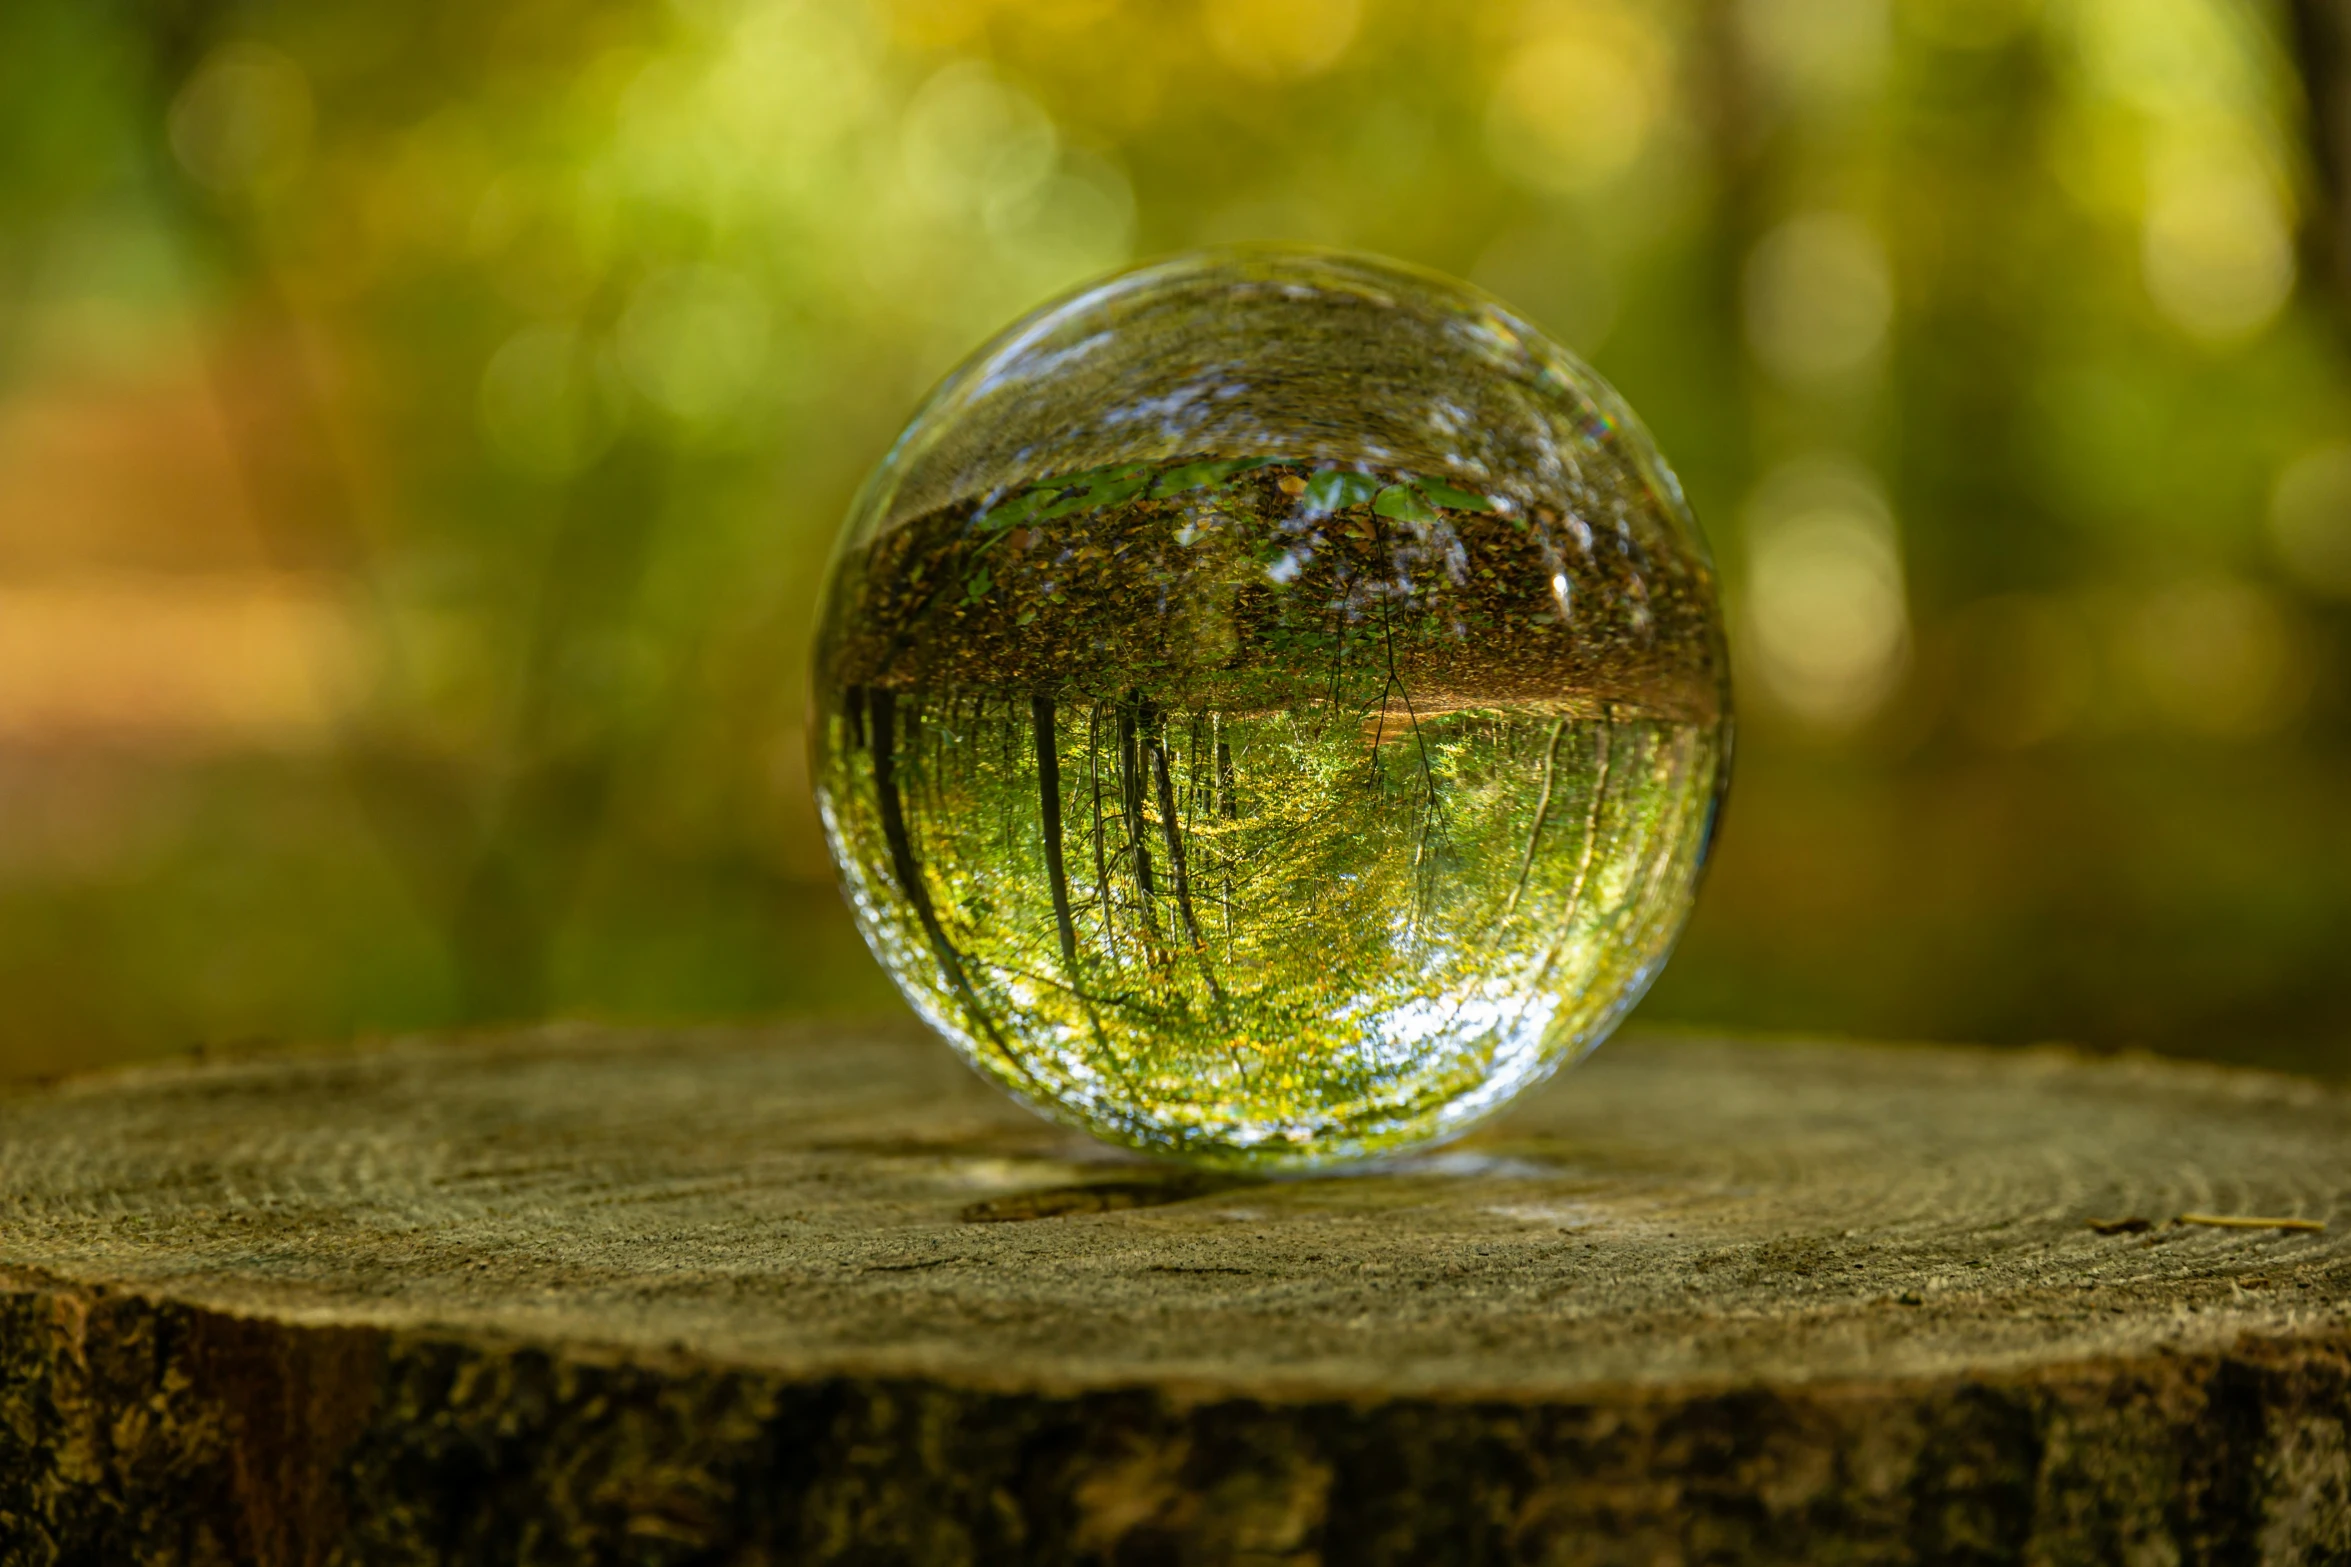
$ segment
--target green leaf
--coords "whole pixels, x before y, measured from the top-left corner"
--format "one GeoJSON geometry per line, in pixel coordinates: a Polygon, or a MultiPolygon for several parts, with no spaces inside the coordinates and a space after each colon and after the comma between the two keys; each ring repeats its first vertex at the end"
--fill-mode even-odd
{"type": "Polygon", "coordinates": [[[1120,504],[1140,494],[1150,482],[1150,473],[1146,465],[1131,464],[1098,470],[1079,476],[1057,487],[1066,496],[1038,514],[1041,519],[1048,519],[1120,504]],[[1082,484],[1077,494],[1067,493],[1082,484]]]}
{"type": "Polygon", "coordinates": [[[1441,519],[1418,488],[1407,484],[1389,486],[1380,492],[1373,508],[1376,515],[1425,525],[1441,519]]]}
{"type": "Polygon", "coordinates": [[[1060,492],[1057,486],[1027,490],[978,514],[974,519],[975,526],[983,531],[998,532],[1029,519],[1042,507],[1053,500],[1060,492]]]}
{"type": "Polygon", "coordinates": [[[1435,480],[1423,479],[1417,482],[1420,490],[1437,505],[1451,509],[1479,512],[1491,512],[1497,509],[1492,500],[1484,495],[1461,490],[1435,480]]]}
{"type": "Polygon", "coordinates": [[[1153,485],[1153,495],[1168,496],[1219,483],[1231,475],[1255,464],[1236,461],[1206,461],[1179,466],[1163,473],[1153,485]]]}
{"type": "Polygon", "coordinates": [[[1371,500],[1377,492],[1377,482],[1369,475],[1327,468],[1315,474],[1308,482],[1304,495],[1309,512],[1326,513],[1371,500]]]}

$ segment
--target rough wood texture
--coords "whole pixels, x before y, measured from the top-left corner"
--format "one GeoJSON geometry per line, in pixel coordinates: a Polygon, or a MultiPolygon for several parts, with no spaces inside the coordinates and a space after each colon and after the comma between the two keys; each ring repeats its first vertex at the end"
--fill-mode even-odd
{"type": "Polygon", "coordinates": [[[2351,1268],[2340,1218],[2351,1172],[2351,1102],[2305,1083],[2215,1069],[2065,1056],[1660,1039],[1620,1041],[1467,1144],[1372,1175],[1235,1186],[1122,1161],[1033,1121],[907,1031],[569,1032],[100,1077],[0,1103],[0,1549],[8,1562],[1329,1562],[2302,1562],[2351,1554],[2351,1268]],[[2323,1233],[2167,1225],[2184,1211],[2338,1220],[2323,1233]],[[2154,1227],[2102,1235],[2089,1221],[2135,1218],[2154,1227]]]}

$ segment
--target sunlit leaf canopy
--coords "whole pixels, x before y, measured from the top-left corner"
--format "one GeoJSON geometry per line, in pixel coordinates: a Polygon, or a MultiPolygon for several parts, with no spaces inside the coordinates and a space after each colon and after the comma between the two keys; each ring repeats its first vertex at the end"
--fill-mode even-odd
{"type": "Polygon", "coordinates": [[[381,5],[313,4],[0,8],[0,857],[0,1061],[22,1071],[206,1042],[569,1012],[693,1018],[887,1002],[837,907],[810,812],[800,724],[809,620],[828,539],[857,481],[935,378],[1018,311],[1109,266],[1205,241],[1269,236],[1365,247],[1477,279],[1594,361],[1651,423],[1711,532],[1732,590],[1743,730],[1740,792],[1696,924],[1649,1010],[1686,1021],[2015,1039],[2061,1036],[2322,1062],[2351,1027],[2342,606],[2351,596],[2351,402],[2341,322],[2307,257],[2316,194],[2281,16],[2228,0],[1696,0],[1659,4],[1298,0],[381,5]]]}

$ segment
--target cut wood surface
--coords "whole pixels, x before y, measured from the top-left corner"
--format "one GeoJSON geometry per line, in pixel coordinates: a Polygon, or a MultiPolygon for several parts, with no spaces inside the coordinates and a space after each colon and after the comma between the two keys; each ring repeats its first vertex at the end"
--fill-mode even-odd
{"type": "Polygon", "coordinates": [[[910,1028],[819,1026],[737,1031],[560,1030],[110,1074],[0,1100],[0,1559],[14,1561],[1075,1562],[2320,1561],[2351,1554],[2351,1098],[2302,1081],[2216,1068],[2063,1054],[1653,1038],[1620,1040],[1463,1143],[1361,1174],[1255,1183],[1189,1175],[1098,1148],[1030,1117],[910,1028]]]}

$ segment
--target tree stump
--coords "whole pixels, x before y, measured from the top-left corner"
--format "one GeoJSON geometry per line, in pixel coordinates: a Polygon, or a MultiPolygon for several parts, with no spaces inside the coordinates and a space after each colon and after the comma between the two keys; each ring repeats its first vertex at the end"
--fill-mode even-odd
{"type": "Polygon", "coordinates": [[[2351,1177],[2351,1099],[2306,1082],[2215,1068],[2069,1055],[1664,1038],[1621,1040],[1462,1144],[1362,1174],[1256,1183],[1184,1174],[1085,1144],[1026,1115],[907,1028],[673,1032],[572,1029],[107,1075],[0,1100],[0,1558],[12,1563],[1095,1563],[2306,1562],[2351,1554],[2351,1264],[2338,1222],[2351,1177]]]}

